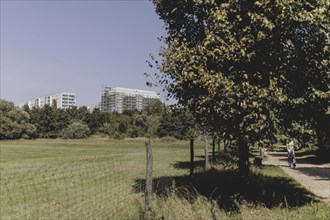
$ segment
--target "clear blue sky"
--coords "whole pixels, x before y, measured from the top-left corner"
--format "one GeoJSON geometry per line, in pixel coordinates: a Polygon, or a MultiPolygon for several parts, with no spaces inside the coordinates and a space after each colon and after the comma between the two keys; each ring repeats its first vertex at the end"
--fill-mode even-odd
{"type": "Polygon", "coordinates": [[[146,62],[149,58],[150,53],[157,54],[161,45],[157,38],[165,34],[162,21],[158,17],[151,2],[134,0],[128,1],[48,1],[1,1],[1,98],[12,101],[16,104],[26,100],[63,91],[77,93],[77,105],[97,104],[100,100],[100,96],[103,86],[124,87],[158,91],[156,88],[148,88],[144,83],[148,80],[142,73],[151,71],[146,62]]]}

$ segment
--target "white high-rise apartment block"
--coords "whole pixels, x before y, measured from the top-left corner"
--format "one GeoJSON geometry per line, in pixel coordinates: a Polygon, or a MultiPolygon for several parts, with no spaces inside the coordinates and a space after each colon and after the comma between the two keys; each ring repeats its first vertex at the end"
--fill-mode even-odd
{"type": "Polygon", "coordinates": [[[116,87],[115,88],[109,87],[105,87],[101,97],[101,111],[106,112],[116,112],[121,113],[125,110],[141,110],[149,104],[156,101],[160,100],[160,95],[153,91],[140,90],[136,89],[132,89],[116,87]]]}
{"type": "Polygon", "coordinates": [[[52,105],[56,100],[57,108],[66,109],[71,107],[76,106],[76,96],[74,93],[62,92],[60,93],[58,93],[51,95],[39,97],[38,98],[26,101],[20,103],[19,106],[21,109],[24,105],[28,105],[30,109],[31,108],[36,107],[36,108],[40,108],[44,106],[45,105],[52,105]]]}

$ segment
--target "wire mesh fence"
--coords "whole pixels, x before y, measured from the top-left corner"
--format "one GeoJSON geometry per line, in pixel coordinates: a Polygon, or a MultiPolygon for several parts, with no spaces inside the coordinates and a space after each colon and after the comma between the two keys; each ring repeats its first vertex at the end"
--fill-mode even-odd
{"type": "MultiPolygon", "coordinates": [[[[85,155],[77,157],[63,155],[58,160],[42,156],[20,162],[1,163],[1,180],[0,184],[1,204],[0,215],[1,219],[118,219],[129,218],[136,219],[144,208],[144,198],[146,170],[146,154],[144,146],[136,149],[124,152],[101,155],[85,155]]],[[[171,170],[175,170],[174,165],[178,160],[176,152],[170,149],[160,149],[155,151],[155,157],[153,191],[158,192],[169,189],[174,179],[171,170]]]]}

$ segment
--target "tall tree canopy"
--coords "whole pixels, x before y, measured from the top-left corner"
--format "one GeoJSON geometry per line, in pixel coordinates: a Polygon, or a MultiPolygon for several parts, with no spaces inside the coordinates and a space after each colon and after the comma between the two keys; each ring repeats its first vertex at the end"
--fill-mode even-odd
{"type": "Polygon", "coordinates": [[[277,127],[288,125],[287,120],[294,121],[300,121],[310,113],[308,121],[321,121],[316,119],[325,118],[329,101],[329,26],[328,1],[304,0],[262,0],[258,1],[244,0],[186,0],[182,1],[172,0],[153,0],[157,12],[164,21],[167,34],[164,38],[166,45],[161,51],[162,62],[153,60],[160,72],[159,82],[164,85],[170,95],[178,100],[179,104],[188,106],[193,113],[199,123],[213,130],[218,129],[235,137],[239,146],[239,170],[242,175],[248,174],[248,145],[264,139],[273,140],[277,127]],[[298,110],[300,114],[291,115],[298,110]]]}

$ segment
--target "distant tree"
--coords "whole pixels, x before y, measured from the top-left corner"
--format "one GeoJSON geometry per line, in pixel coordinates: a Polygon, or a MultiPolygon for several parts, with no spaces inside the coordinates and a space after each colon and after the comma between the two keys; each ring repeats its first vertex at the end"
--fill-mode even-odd
{"type": "Polygon", "coordinates": [[[78,107],[76,106],[72,106],[74,107],[71,107],[67,109],[66,108],[67,113],[69,116],[70,120],[80,120],[79,118],[78,107]]]}
{"type": "Polygon", "coordinates": [[[25,104],[22,109],[26,112],[29,113],[30,113],[30,109],[28,105],[26,104],[25,104]]]}
{"type": "Polygon", "coordinates": [[[158,137],[163,137],[170,136],[174,137],[178,139],[190,139],[191,133],[191,128],[194,127],[194,121],[193,116],[190,112],[183,108],[168,108],[163,114],[160,120],[159,128],[157,129],[156,133],[158,137]]]}
{"type": "Polygon", "coordinates": [[[160,122],[162,115],[164,107],[163,103],[159,100],[158,100],[149,104],[142,110],[141,115],[144,119],[144,123],[145,131],[143,135],[140,136],[145,136],[153,138],[157,136],[157,131],[160,125],[160,122]]]}
{"type": "Polygon", "coordinates": [[[157,131],[160,125],[160,121],[161,117],[160,115],[155,115],[155,114],[153,115],[149,115],[147,118],[147,126],[146,135],[147,137],[151,137],[153,138],[157,136],[157,131]]]}
{"type": "Polygon", "coordinates": [[[132,115],[132,125],[130,133],[130,137],[142,137],[146,135],[148,128],[148,117],[147,115],[140,112],[136,113],[137,114],[132,115]]]}
{"type": "Polygon", "coordinates": [[[89,127],[91,131],[92,135],[93,134],[100,131],[100,129],[104,124],[110,120],[111,113],[105,112],[101,112],[99,108],[95,108],[92,113],[88,115],[86,119],[84,121],[89,127]]]}
{"type": "Polygon", "coordinates": [[[112,113],[108,122],[104,123],[104,124],[100,129],[101,132],[115,138],[121,138],[127,136],[132,126],[131,118],[127,115],[122,114],[118,113],[114,112],[116,113],[112,113]]]}
{"type": "Polygon", "coordinates": [[[149,115],[161,115],[163,111],[163,103],[159,100],[156,101],[151,103],[146,106],[143,110],[144,111],[149,115]]]}
{"type": "Polygon", "coordinates": [[[124,110],[122,114],[125,115],[129,116],[130,117],[134,117],[134,115],[139,113],[139,111],[135,109],[129,109],[131,110],[125,109],[127,110],[124,110]]]}
{"type": "Polygon", "coordinates": [[[1,140],[6,139],[11,139],[26,138],[30,138],[34,137],[35,130],[36,130],[35,126],[30,123],[29,122],[30,117],[28,113],[14,106],[14,103],[4,100],[0,99],[0,138],[1,140]]]}
{"type": "Polygon", "coordinates": [[[122,113],[118,119],[118,124],[117,131],[122,134],[125,135],[126,135],[127,132],[130,126],[130,117],[126,115],[122,115],[122,113]]]}
{"type": "Polygon", "coordinates": [[[56,138],[61,130],[58,129],[57,118],[58,115],[56,106],[53,106],[45,105],[41,108],[35,108],[31,109],[30,113],[31,117],[31,123],[32,123],[36,126],[37,132],[37,136],[43,138],[56,138]]]}
{"type": "Polygon", "coordinates": [[[90,112],[87,108],[86,106],[82,106],[82,107],[77,108],[77,111],[76,120],[80,120],[86,123],[87,120],[90,114],[90,112]]]}
{"type": "Polygon", "coordinates": [[[66,109],[65,109],[55,108],[57,109],[53,109],[54,113],[54,117],[55,129],[59,132],[63,129],[68,126],[70,121],[72,121],[72,120],[69,115],[66,109]]]}

